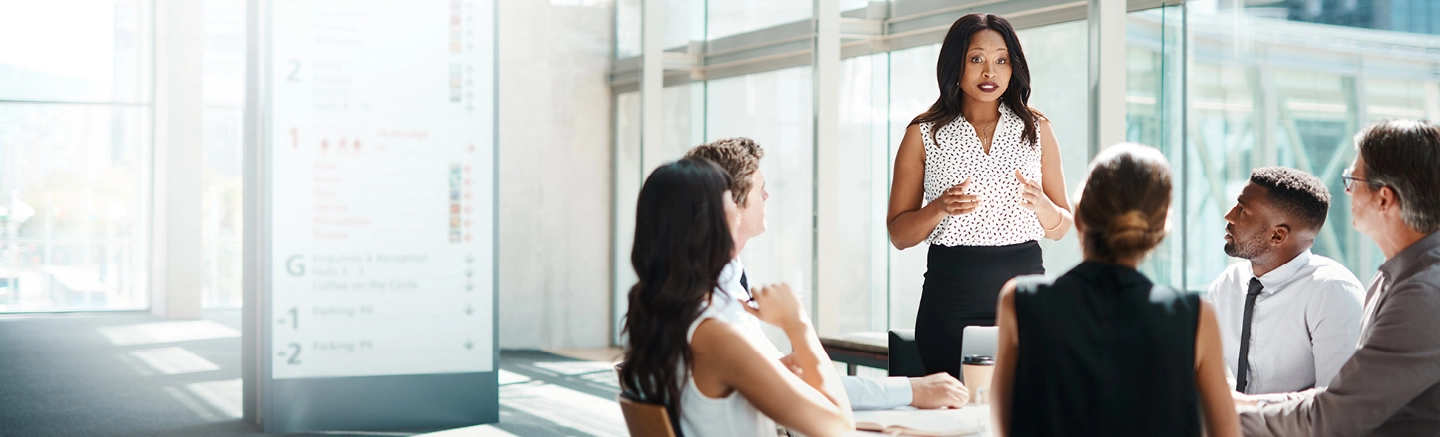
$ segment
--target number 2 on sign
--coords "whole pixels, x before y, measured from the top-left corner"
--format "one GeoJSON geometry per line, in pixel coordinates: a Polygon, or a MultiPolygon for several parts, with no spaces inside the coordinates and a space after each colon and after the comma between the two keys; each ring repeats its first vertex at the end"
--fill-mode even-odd
{"type": "Polygon", "coordinates": [[[298,364],[302,364],[299,358],[301,351],[301,346],[297,343],[292,342],[287,345],[292,351],[288,360],[287,363],[293,365],[298,364]]]}

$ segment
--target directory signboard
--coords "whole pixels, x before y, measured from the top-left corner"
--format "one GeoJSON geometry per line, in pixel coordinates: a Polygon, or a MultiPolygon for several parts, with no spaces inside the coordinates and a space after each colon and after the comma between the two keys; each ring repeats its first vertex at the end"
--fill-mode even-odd
{"type": "Polygon", "coordinates": [[[261,11],[263,64],[251,77],[260,82],[265,110],[258,128],[263,160],[265,258],[262,309],[255,317],[261,335],[262,421],[269,432],[334,429],[373,429],[485,422],[496,413],[478,410],[480,404],[496,404],[495,219],[495,0],[270,0],[261,11]]]}

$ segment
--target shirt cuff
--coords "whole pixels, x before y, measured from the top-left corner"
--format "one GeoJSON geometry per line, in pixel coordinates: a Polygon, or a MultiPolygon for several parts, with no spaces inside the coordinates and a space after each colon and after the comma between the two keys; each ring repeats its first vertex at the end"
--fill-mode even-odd
{"type": "Polygon", "coordinates": [[[909,405],[912,401],[913,395],[911,385],[907,377],[868,378],[853,376],[841,376],[840,378],[845,388],[847,396],[851,402],[852,409],[859,410],[872,410],[891,409],[909,405]]]}
{"type": "Polygon", "coordinates": [[[881,382],[885,392],[891,408],[895,408],[903,406],[909,406],[913,401],[913,388],[911,383],[907,377],[886,377],[881,382]]]}

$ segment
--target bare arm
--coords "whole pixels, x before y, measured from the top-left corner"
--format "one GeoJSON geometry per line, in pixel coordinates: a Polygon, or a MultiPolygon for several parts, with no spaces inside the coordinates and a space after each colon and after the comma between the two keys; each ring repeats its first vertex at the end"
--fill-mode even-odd
{"type": "Polygon", "coordinates": [[[923,242],[946,215],[970,213],[978,206],[978,196],[964,194],[969,184],[969,179],[946,191],[945,195],[922,207],[924,193],[925,151],[919,125],[914,123],[908,127],[897,152],[887,215],[887,228],[893,245],[898,249],[905,249],[923,242]]]}
{"type": "MultiPolygon", "coordinates": [[[[803,374],[815,376],[803,380],[787,369],[778,360],[770,359],[735,326],[712,319],[701,322],[690,341],[694,363],[693,375],[704,396],[723,397],[735,390],[761,412],[787,428],[811,436],[837,436],[853,431],[854,427],[845,395],[828,360],[802,359],[803,374]],[[706,394],[708,382],[722,387],[706,394]]],[[[802,329],[785,329],[798,353],[809,347],[805,337],[816,338],[806,324],[802,329]]],[[[809,350],[802,354],[814,355],[809,350]]]]}
{"type": "Polygon", "coordinates": [[[1050,122],[1042,118],[1038,122],[1039,135],[1042,149],[1041,160],[1041,181],[1027,180],[1018,168],[1014,173],[1021,185],[1021,206],[1034,212],[1040,225],[1045,231],[1045,237],[1054,240],[1059,240],[1067,233],[1073,222],[1065,190],[1065,183],[1059,150],[1050,122]]]}
{"type": "Polygon", "coordinates": [[[1054,240],[1059,240],[1066,234],[1073,224],[1073,218],[1067,195],[1061,157],[1057,139],[1054,134],[1051,124],[1048,120],[1041,119],[1038,126],[1042,150],[1042,157],[1041,161],[1042,171],[1041,175],[1043,190],[1046,196],[1056,207],[1053,211],[1053,215],[1049,214],[1045,217],[1039,217],[1042,227],[1049,229],[1044,237],[1054,240]]]}
{"type": "Polygon", "coordinates": [[[1008,434],[1010,422],[1016,366],[1018,355],[1018,333],[1015,316],[1014,297],[1017,282],[1013,278],[1001,288],[997,312],[996,323],[998,327],[996,364],[989,391],[994,437],[1002,437],[1008,434]]]}
{"type": "Polygon", "coordinates": [[[1213,308],[1208,302],[1201,300],[1200,315],[1195,342],[1195,383],[1200,395],[1206,430],[1209,436],[1230,437],[1240,437],[1239,422],[1233,398],[1225,377],[1224,358],[1218,324],[1213,308]]]}

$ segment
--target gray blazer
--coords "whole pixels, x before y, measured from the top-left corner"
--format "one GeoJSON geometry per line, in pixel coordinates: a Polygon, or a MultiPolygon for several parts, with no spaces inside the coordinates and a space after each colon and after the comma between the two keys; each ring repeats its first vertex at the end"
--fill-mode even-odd
{"type": "Polygon", "coordinates": [[[1260,407],[1240,410],[1242,434],[1249,436],[1440,436],[1440,231],[1418,241],[1381,265],[1367,293],[1364,318],[1362,322],[1358,349],[1344,364],[1328,388],[1264,396],[1260,407]]]}

